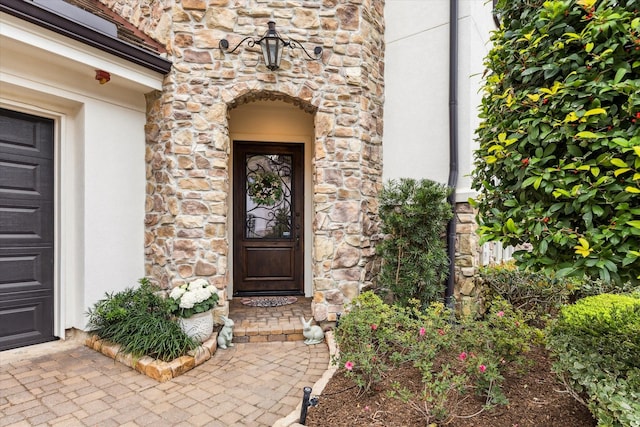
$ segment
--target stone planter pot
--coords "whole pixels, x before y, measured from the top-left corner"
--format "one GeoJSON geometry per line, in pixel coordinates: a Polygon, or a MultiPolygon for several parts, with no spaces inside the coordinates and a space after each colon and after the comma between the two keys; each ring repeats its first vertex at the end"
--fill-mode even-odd
{"type": "Polygon", "coordinates": [[[203,342],[211,336],[214,324],[212,311],[210,310],[205,312],[196,314],[188,318],[178,318],[178,322],[182,330],[191,338],[199,342],[203,342]]]}

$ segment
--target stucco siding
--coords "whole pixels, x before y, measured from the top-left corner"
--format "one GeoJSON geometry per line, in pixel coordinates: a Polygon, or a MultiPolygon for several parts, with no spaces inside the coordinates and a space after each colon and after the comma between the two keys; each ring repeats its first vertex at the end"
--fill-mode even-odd
{"type": "MultiPolygon", "coordinates": [[[[447,183],[449,171],[449,0],[422,1],[410,0],[387,0],[385,8],[387,29],[385,34],[386,50],[385,85],[385,129],[383,141],[384,159],[383,178],[387,179],[404,177],[427,178],[443,183],[447,183]]],[[[482,0],[460,0],[458,22],[459,33],[458,46],[458,115],[459,169],[457,199],[464,202],[471,194],[469,175],[473,167],[472,152],[475,146],[474,131],[478,124],[477,110],[480,100],[480,90],[483,57],[488,50],[488,41],[492,26],[491,5],[482,0]]]]}

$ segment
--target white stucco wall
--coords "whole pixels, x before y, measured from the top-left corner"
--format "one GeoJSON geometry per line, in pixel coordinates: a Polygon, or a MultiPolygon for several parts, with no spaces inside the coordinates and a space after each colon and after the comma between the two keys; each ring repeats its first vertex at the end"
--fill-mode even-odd
{"type": "Polygon", "coordinates": [[[3,107],[55,119],[56,130],[55,261],[54,295],[55,301],[55,334],[64,338],[64,330],[72,327],[85,329],[85,311],[108,291],[117,291],[134,285],[144,274],[145,156],[145,94],[161,86],[162,76],[34,26],[0,14],[0,42],[3,50],[0,65],[0,103],[3,107]],[[94,79],[96,67],[111,72],[111,81],[103,86],[94,79]]]}
{"type": "MultiPolygon", "coordinates": [[[[449,0],[387,0],[385,7],[386,30],[384,135],[383,139],[384,179],[407,177],[416,178],[427,178],[447,184],[449,170],[449,0]]],[[[475,147],[474,131],[478,124],[477,111],[480,100],[480,80],[483,69],[482,62],[489,48],[488,43],[490,32],[493,28],[491,5],[484,0],[459,0],[458,107],[459,169],[457,195],[458,201],[465,201],[471,195],[469,174],[473,168],[472,151],[475,147]]]]}

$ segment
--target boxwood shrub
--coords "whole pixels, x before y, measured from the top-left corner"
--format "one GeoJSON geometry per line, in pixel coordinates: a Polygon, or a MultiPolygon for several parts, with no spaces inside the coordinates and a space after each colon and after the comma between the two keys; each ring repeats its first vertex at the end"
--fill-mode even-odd
{"type": "Polygon", "coordinates": [[[555,358],[554,369],[565,381],[575,397],[585,396],[585,402],[598,421],[599,426],[640,426],[640,294],[628,295],[603,294],[585,298],[563,308],[559,316],[549,327],[547,337],[548,346],[555,358]]]}

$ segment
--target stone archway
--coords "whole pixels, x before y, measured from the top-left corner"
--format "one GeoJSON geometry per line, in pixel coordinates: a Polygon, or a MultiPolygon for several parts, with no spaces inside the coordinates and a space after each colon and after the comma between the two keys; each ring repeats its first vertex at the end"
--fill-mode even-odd
{"type": "MultiPolygon", "coordinates": [[[[313,149],[315,137],[314,124],[314,107],[300,100],[292,99],[281,94],[271,93],[251,93],[231,105],[229,111],[229,132],[232,148],[230,166],[238,160],[235,149],[237,145],[253,144],[257,148],[262,145],[266,147],[280,146],[285,150],[289,147],[299,146],[302,151],[303,159],[298,172],[303,175],[301,187],[286,197],[288,203],[295,201],[301,202],[300,216],[290,219],[302,229],[291,230],[293,234],[281,236],[284,240],[273,242],[277,246],[290,245],[290,249],[300,256],[292,272],[296,270],[301,277],[283,280],[295,280],[295,287],[301,286],[305,296],[313,295],[313,286],[311,282],[313,237],[312,225],[313,199],[313,149]]],[[[239,273],[234,266],[244,257],[238,253],[234,240],[240,237],[231,232],[238,223],[236,216],[243,213],[230,204],[229,216],[230,220],[229,231],[230,252],[234,256],[229,260],[230,272],[229,291],[234,295],[240,291],[236,286],[236,281],[231,279],[239,273]]],[[[252,251],[256,251],[255,245],[260,245],[260,241],[255,239],[259,236],[255,235],[251,241],[252,251]]],[[[264,214],[269,214],[270,209],[258,209],[264,214]]],[[[232,183],[231,188],[239,191],[238,185],[232,183]]],[[[238,172],[230,167],[232,177],[238,172]]],[[[261,287],[265,283],[256,282],[257,287],[261,287]]],[[[243,199],[233,195],[236,201],[243,199]]],[[[278,210],[279,203],[273,208],[278,210]]],[[[240,202],[245,209],[245,203],[240,202]]],[[[265,287],[264,292],[270,291],[265,287]]],[[[278,292],[275,288],[272,292],[278,292]]]]}

